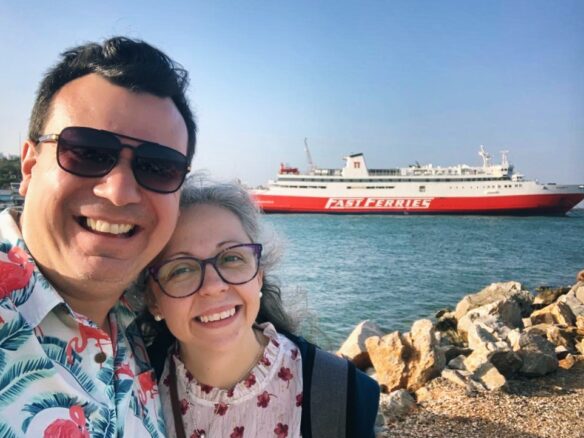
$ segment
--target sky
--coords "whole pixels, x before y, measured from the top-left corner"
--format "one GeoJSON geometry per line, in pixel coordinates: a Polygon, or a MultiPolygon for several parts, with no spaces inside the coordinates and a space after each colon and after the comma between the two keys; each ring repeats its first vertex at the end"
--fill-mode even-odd
{"type": "Polygon", "coordinates": [[[222,180],[237,178],[254,187],[275,177],[281,161],[304,170],[308,168],[303,138],[307,138],[314,164],[326,168],[343,167],[342,156],[363,151],[369,168],[400,167],[415,163],[441,165],[480,165],[479,146],[484,145],[498,163],[501,150],[509,150],[509,159],[524,176],[546,182],[584,184],[584,0],[555,0],[455,1],[451,0],[357,1],[265,1],[119,1],[103,0],[99,2],[0,0],[0,50],[3,60],[0,72],[0,154],[18,154],[25,136],[36,89],[43,74],[66,48],[116,35],[142,39],[162,49],[190,72],[191,83],[188,94],[196,114],[199,130],[194,167],[222,180]]]}

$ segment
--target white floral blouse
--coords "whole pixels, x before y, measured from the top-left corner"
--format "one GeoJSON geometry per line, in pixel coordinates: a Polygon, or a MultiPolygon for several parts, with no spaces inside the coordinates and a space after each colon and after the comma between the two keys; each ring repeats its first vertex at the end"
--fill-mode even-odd
{"type": "Polygon", "coordinates": [[[231,438],[254,437],[274,437],[279,438],[300,437],[300,431],[302,396],[302,366],[300,353],[294,343],[276,331],[270,323],[260,325],[269,341],[260,360],[245,379],[229,390],[199,384],[185,367],[176,354],[171,354],[166,362],[160,387],[163,410],[169,436],[176,436],[169,387],[169,360],[175,361],[177,375],[178,397],[181,407],[186,437],[193,438],[226,437],[231,438]]]}

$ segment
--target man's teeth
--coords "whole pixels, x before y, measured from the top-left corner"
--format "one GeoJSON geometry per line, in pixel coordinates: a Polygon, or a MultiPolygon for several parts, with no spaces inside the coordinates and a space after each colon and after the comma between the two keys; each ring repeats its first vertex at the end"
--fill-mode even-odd
{"type": "Polygon", "coordinates": [[[127,224],[115,224],[107,222],[102,220],[98,220],[87,218],[86,223],[89,228],[95,231],[112,234],[124,234],[129,232],[133,229],[133,225],[127,224]]]}
{"type": "Polygon", "coordinates": [[[197,318],[203,323],[212,322],[225,319],[230,317],[234,315],[237,309],[233,308],[232,309],[224,311],[219,313],[207,315],[202,315],[197,318]]]}

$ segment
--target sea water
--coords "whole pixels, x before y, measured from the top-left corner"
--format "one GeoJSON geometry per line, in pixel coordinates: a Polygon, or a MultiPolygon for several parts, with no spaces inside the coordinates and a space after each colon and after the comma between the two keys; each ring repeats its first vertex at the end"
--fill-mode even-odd
{"type": "Polygon", "coordinates": [[[431,317],[442,308],[453,308],[464,295],[478,291],[493,282],[516,280],[530,291],[541,285],[573,285],[577,271],[584,269],[584,210],[574,210],[564,217],[413,216],[323,215],[268,215],[265,220],[284,242],[284,255],[276,272],[281,282],[286,306],[303,320],[302,331],[327,349],[336,349],[360,321],[370,318],[388,332],[394,330],[407,331],[416,319],[431,317]]]}

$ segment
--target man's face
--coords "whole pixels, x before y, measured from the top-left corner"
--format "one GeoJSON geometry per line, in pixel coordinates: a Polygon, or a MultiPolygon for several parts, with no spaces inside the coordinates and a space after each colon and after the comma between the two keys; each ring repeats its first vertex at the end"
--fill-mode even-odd
{"type": "MultiPolygon", "coordinates": [[[[178,215],[179,193],[161,194],[150,191],[138,185],[131,170],[132,150],[125,148],[122,152],[118,163],[111,172],[102,177],[84,178],[67,173],[59,167],[56,158],[56,143],[44,143],[36,145],[27,141],[22,150],[22,173],[21,195],[25,195],[25,205],[21,221],[23,236],[32,255],[55,286],[63,293],[102,293],[106,295],[119,294],[127,285],[167,243],[174,229],[178,215]]],[[[70,126],[82,126],[102,129],[168,146],[186,155],[187,147],[187,132],[185,122],[170,98],[162,98],[146,93],[136,93],[110,83],[98,75],[90,74],[68,83],[55,95],[43,134],[59,134],[63,128],[70,126]]],[[[133,145],[138,142],[123,140],[125,144],[133,145]]]]}

